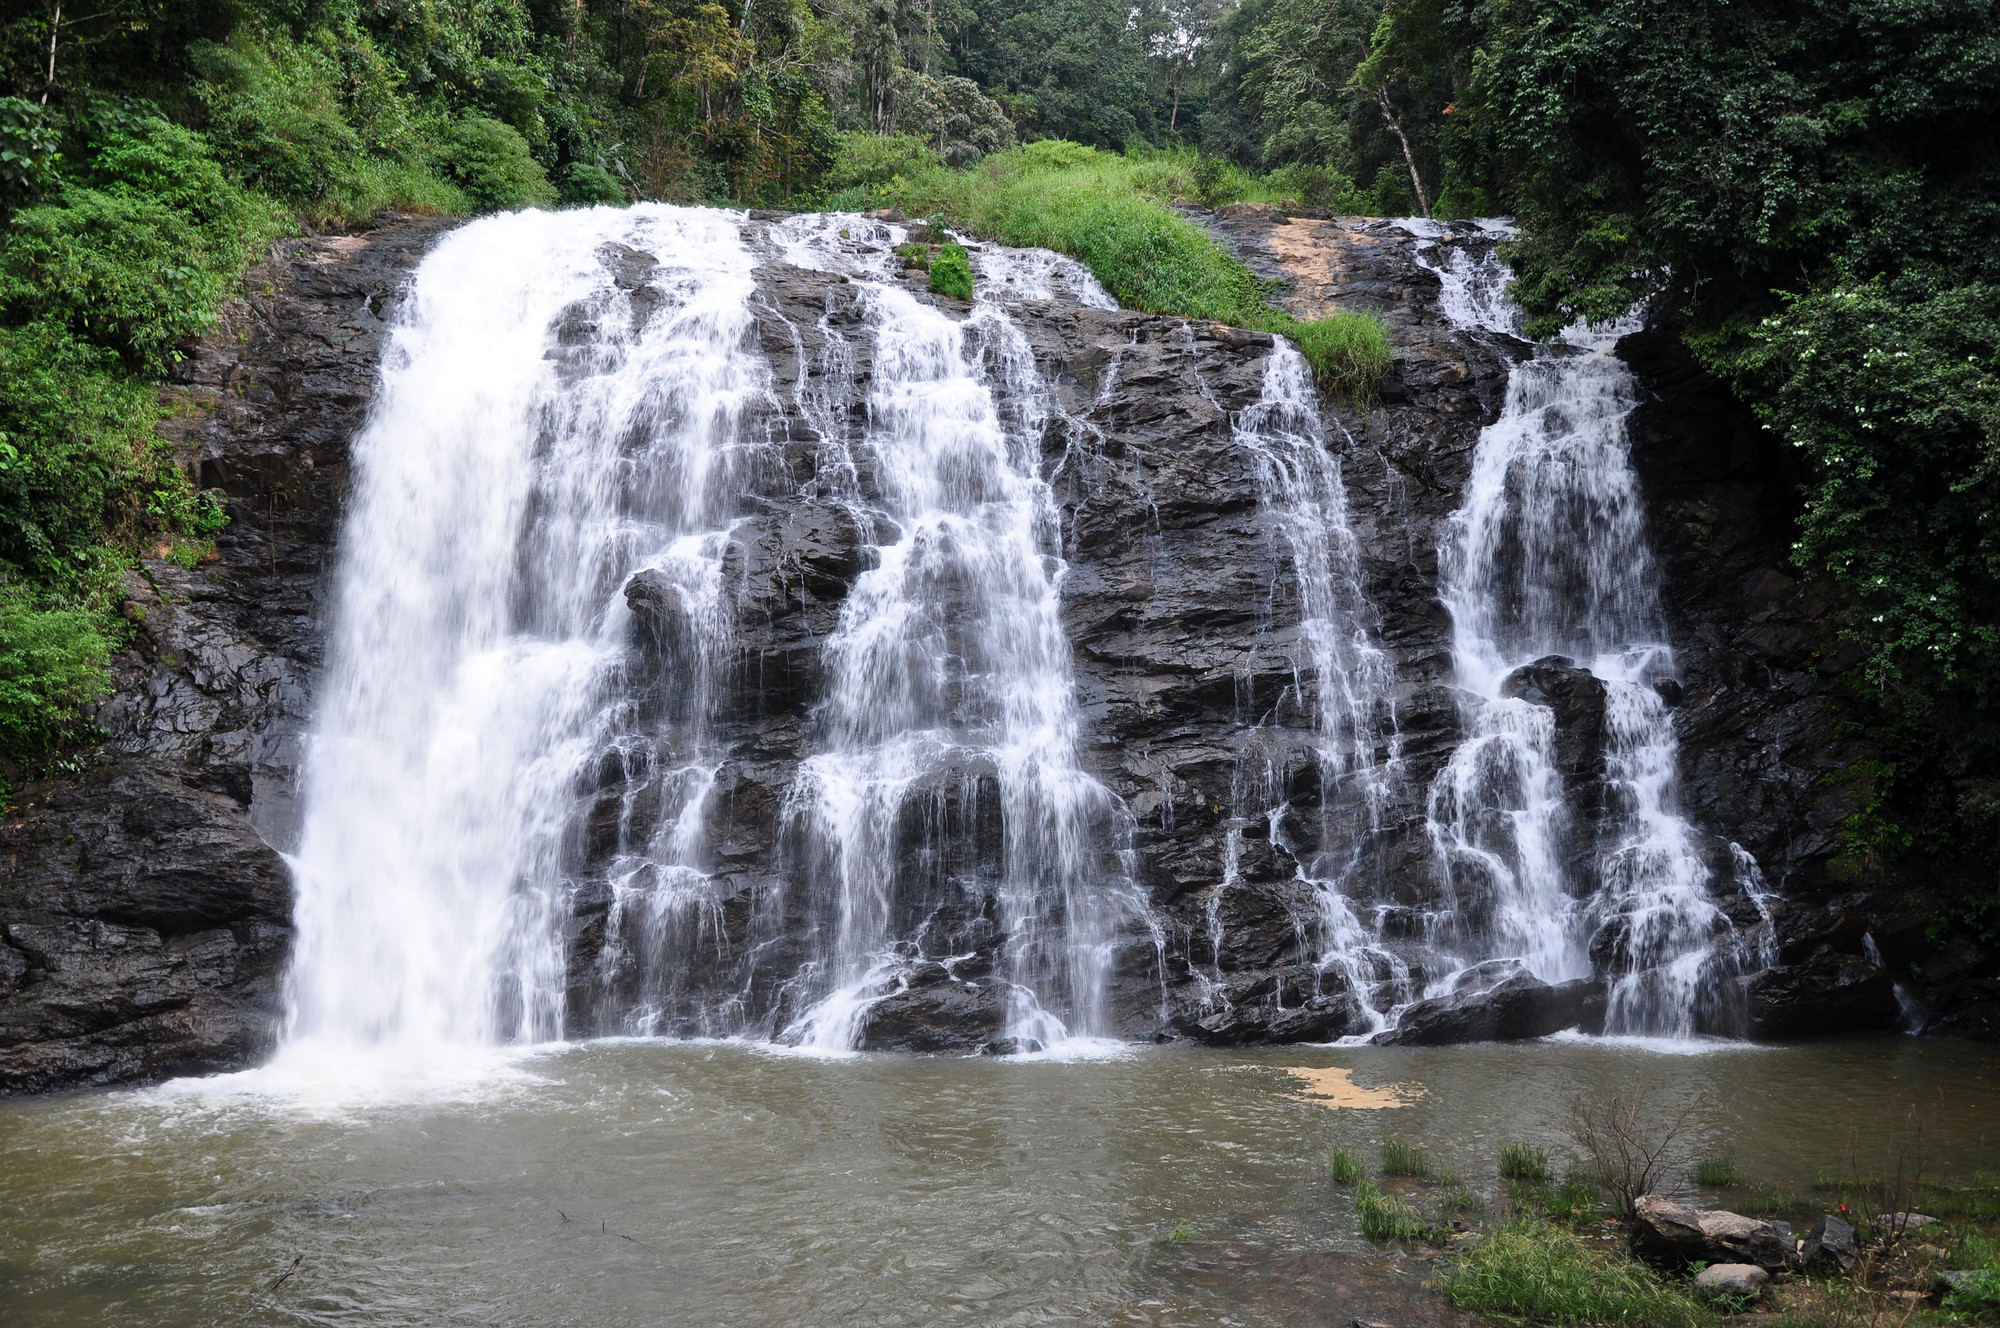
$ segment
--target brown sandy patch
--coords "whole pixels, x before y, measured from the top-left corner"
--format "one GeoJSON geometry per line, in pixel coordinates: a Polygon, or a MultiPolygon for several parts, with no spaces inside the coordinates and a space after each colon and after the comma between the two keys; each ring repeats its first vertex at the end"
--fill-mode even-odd
{"type": "Polygon", "coordinates": [[[1375,1088],[1362,1087],[1352,1083],[1353,1070],[1341,1067],[1286,1067],[1286,1072],[1300,1083],[1299,1096],[1332,1109],[1387,1109],[1404,1107],[1425,1093],[1424,1086],[1414,1083],[1393,1084],[1375,1088]]]}

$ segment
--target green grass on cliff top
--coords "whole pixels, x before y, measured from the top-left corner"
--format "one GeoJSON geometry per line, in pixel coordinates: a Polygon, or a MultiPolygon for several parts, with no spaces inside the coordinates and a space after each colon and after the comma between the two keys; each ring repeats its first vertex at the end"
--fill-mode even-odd
{"type": "Polygon", "coordinates": [[[1298,345],[1323,387],[1359,401],[1367,401],[1394,358],[1386,328],[1374,314],[1342,312],[1307,323],[1266,304],[1264,287],[1243,263],[1202,229],[1148,195],[1169,182],[1160,177],[1165,164],[1118,156],[1064,141],[1039,141],[1017,150],[991,155],[966,172],[934,168],[892,180],[883,190],[884,200],[915,215],[941,215],[955,225],[1010,245],[1043,247],[1077,258],[1126,307],[1146,312],[1197,318],[1284,335],[1298,345]]]}

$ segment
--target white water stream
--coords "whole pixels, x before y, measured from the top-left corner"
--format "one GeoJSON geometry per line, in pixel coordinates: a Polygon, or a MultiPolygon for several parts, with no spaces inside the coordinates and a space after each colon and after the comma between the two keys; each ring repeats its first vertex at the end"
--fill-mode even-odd
{"type": "MultiPolygon", "coordinates": [[[[1707,1029],[1723,981],[1760,962],[1715,902],[1696,832],[1677,811],[1678,751],[1670,710],[1659,686],[1676,676],[1625,425],[1637,402],[1636,379],[1613,350],[1620,337],[1640,329],[1636,321],[1575,327],[1513,368],[1501,417],[1481,433],[1462,502],[1440,551],[1442,600],[1452,616],[1454,655],[1467,736],[1430,790],[1428,822],[1443,896],[1432,922],[1432,942],[1467,966],[1488,958],[1517,958],[1552,983],[1597,972],[1609,982],[1607,1032],[1684,1036],[1707,1029]],[[1604,685],[1603,806],[1592,826],[1568,803],[1555,757],[1555,711],[1517,696],[1514,671],[1551,655],[1588,669],[1604,685]]],[[[1478,251],[1461,242],[1418,250],[1442,281],[1441,309],[1461,330],[1514,333],[1520,318],[1504,297],[1508,276],[1487,232],[1478,251]]],[[[1747,854],[1733,846],[1738,887],[1758,899],[1763,884],[1747,854]]],[[[1436,226],[1411,225],[1420,238],[1439,239],[1436,226]]],[[[1430,995],[1447,990],[1455,972],[1431,984],[1430,995]]]]}

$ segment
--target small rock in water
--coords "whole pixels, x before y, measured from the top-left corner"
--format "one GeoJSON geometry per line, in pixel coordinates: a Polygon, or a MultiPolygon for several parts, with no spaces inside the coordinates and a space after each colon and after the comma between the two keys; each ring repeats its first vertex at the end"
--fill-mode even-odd
{"type": "Polygon", "coordinates": [[[1749,1298],[1760,1296],[1770,1279],[1765,1268],[1754,1264],[1729,1263],[1713,1265],[1703,1270],[1693,1281],[1697,1292],[1708,1296],[1749,1298]]]}
{"type": "Polygon", "coordinates": [[[1808,1268],[1818,1267],[1845,1270],[1853,1268],[1856,1257],[1856,1232],[1850,1224],[1828,1213],[1817,1221],[1800,1247],[1801,1262],[1808,1268]]]}

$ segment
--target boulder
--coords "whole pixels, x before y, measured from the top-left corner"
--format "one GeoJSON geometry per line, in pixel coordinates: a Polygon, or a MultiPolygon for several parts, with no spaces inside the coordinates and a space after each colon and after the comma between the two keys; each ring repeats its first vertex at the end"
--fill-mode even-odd
{"type": "Polygon", "coordinates": [[[1770,1279],[1769,1273],[1757,1264],[1725,1263],[1710,1265],[1695,1277],[1694,1284],[1697,1293],[1709,1297],[1747,1299],[1761,1296],[1770,1279]]]}
{"type": "Polygon", "coordinates": [[[1774,1274],[1786,1270],[1796,1255],[1787,1229],[1781,1224],[1749,1218],[1726,1210],[1697,1210],[1654,1194],[1638,1198],[1632,1226],[1633,1251],[1655,1262],[1675,1266],[1703,1260],[1713,1264],[1752,1263],[1774,1274]]]}
{"type": "Polygon", "coordinates": [[[1878,1229],[1898,1236],[1909,1231],[1940,1224],[1939,1219],[1918,1213],[1906,1212],[1875,1214],[1873,1221],[1878,1229]]]}
{"type": "Polygon", "coordinates": [[[920,975],[932,980],[900,990],[876,1002],[862,1015],[858,1049],[971,1054],[985,1049],[998,1040],[1005,1023],[1007,1006],[1006,989],[1001,983],[959,981],[934,970],[920,975]]]}
{"type": "Polygon", "coordinates": [[[1803,1242],[1800,1251],[1801,1264],[1810,1269],[1847,1271],[1852,1268],[1856,1259],[1856,1234],[1853,1226],[1836,1216],[1829,1214],[1822,1216],[1814,1225],[1803,1242]]]}
{"type": "Polygon", "coordinates": [[[1372,1039],[1379,1045],[1442,1045],[1541,1037],[1589,1022],[1593,1006],[1602,1008],[1602,985],[1586,978],[1553,985],[1540,981],[1516,961],[1493,961],[1462,973],[1453,993],[1418,1002],[1404,1011],[1395,1026],[1372,1039]]]}

